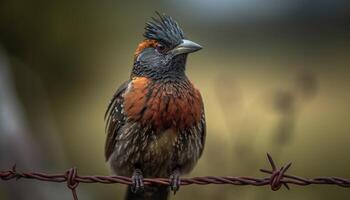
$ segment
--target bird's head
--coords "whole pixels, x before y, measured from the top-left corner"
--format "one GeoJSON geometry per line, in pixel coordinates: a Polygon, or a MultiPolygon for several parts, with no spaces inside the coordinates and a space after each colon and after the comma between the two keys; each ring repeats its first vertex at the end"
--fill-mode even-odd
{"type": "Polygon", "coordinates": [[[202,49],[201,46],[189,40],[185,39],[184,34],[178,23],[169,16],[164,15],[157,13],[159,19],[152,18],[154,21],[146,23],[145,31],[144,35],[145,39],[137,47],[134,57],[134,67],[132,72],[132,76],[144,76],[155,79],[177,77],[184,75],[186,60],[188,54],[202,49]]]}

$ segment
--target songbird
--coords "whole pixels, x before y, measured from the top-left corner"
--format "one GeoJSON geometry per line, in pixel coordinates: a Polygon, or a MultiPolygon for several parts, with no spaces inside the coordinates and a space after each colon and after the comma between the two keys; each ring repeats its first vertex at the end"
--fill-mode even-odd
{"type": "Polygon", "coordinates": [[[127,189],[126,199],[145,199],[160,200],[167,199],[169,191],[169,186],[156,184],[144,185],[143,178],[161,177],[169,178],[170,188],[174,193],[180,188],[180,175],[188,173],[193,169],[197,161],[201,157],[205,143],[206,125],[203,101],[200,93],[185,74],[186,62],[188,54],[203,49],[200,45],[185,38],[183,31],[172,17],[157,12],[158,18],[152,18],[153,21],[146,23],[144,35],[145,39],[139,44],[134,55],[134,62],[130,78],[117,89],[108,107],[105,115],[107,136],[105,148],[105,157],[114,174],[132,177],[132,184],[127,189]]]}

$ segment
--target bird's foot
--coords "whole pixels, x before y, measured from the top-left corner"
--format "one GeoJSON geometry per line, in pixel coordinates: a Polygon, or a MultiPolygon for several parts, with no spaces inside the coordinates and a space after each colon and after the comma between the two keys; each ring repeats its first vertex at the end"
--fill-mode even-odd
{"type": "Polygon", "coordinates": [[[132,177],[132,184],[131,191],[135,193],[140,192],[138,191],[143,191],[144,187],[142,171],[139,169],[135,169],[133,174],[132,177]]]}
{"type": "Polygon", "coordinates": [[[174,195],[175,195],[178,190],[179,190],[181,182],[180,176],[181,174],[179,170],[177,169],[175,170],[174,170],[170,176],[170,178],[169,182],[171,191],[173,191],[174,195]]]}

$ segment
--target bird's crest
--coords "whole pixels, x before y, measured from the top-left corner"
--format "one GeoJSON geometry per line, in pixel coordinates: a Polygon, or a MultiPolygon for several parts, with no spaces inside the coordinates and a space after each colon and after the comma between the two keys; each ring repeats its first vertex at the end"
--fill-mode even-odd
{"type": "Polygon", "coordinates": [[[159,17],[159,19],[153,18],[152,16],[153,21],[149,22],[146,23],[145,31],[144,36],[148,39],[153,39],[163,43],[166,45],[170,46],[174,46],[180,43],[183,38],[184,40],[184,34],[182,30],[179,26],[177,22],[169,16],[156,12],[156,13],[159,17]]]}

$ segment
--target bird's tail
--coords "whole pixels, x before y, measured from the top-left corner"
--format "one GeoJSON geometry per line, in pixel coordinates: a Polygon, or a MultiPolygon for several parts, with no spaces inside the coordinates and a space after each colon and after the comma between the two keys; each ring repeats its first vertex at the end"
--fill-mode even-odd
{"type": "Polygon", "coordinates": [[[166,200],[168,199],[169,191],[169,186],[165,185],[154,184],[150,185],[145,185],[143,191],[139,191],[135,193],[132,191],[131,186],[128,186],[127,191],[125,198],[125,200],[166,200]]]}

